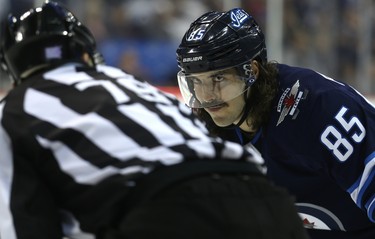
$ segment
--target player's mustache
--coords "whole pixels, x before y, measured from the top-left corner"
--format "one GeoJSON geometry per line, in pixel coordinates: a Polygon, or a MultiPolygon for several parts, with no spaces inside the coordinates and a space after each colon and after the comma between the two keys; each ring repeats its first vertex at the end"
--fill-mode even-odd
{"type": "Polygon", "coordinates": [[[214,101],[205,102],[201,102],[201,106],[204,108],[207,108],[216,106],[226,104],[224,101],[218,100],[212,100],[214,101]]]}

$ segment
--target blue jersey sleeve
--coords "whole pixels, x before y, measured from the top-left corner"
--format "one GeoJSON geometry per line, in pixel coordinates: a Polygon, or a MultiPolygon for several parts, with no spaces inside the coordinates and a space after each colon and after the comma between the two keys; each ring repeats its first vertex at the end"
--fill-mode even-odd
{"type": "Polygon", "coordinates": [[[344,84],[332,81],[333,87],[323,90],[317,96],[312,115],[317,119],[312,121],[314,129],[318,129],[320,140],[320,146],[322,155],[321,162],[327,170],[326,172],[334,179],[337,184],[349,193],[354,202],[361,208],[366,211],[369,218],[372,222],[375,222],[375,124],[375,108],[363,97],[352,88],[344,84]]]}

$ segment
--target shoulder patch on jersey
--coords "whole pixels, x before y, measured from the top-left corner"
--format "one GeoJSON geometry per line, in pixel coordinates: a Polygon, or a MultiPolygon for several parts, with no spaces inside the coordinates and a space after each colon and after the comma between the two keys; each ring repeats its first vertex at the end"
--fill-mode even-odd
{"type": "Polygon", "coordinates": [[[300,84],[298,79],[291,88],[289,88],[285,89],[278,102],[277,108],[277,112],[281,112],[277,123],[276,126],[283,122],[286,116],[289,115],[294,119],[298,116],[299,112],[298,105],[300,101],[306,99],[308,92],[307,90],[300,90],[300,84]]]}

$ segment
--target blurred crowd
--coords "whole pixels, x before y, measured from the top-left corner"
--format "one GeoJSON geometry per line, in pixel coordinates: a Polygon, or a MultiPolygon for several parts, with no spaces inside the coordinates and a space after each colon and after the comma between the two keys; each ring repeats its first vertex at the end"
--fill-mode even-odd
{"type": "MultiPolygon", "coordinates": [[[[78,0],[59,0],[72,10],[93,32],[98,42],[98,47],[103,54],[108,64],[117,66],[153,84],[163,86],[175,86],[177,69],[175,51],[185,31],[194,19],[209,10],[228,10],[227,7],[241,6],[250,12],[266,32],[267,0],[78,0]]],[[[367,94],[375,94],[375,26],[374,16],[375,0],[334,0],[330,1],[322,0],[284,0],[283,29],[283,52],[282,63],[309,67],[322,73],[351,84],[361,91],[367,94]]],[[[35,2],[40,5],[44,0],[0,0],[0,17],[4,20],[9,9],[17,15],[34,6],[35,2]]]]}
{"type": "Polygon", "coordinates": [[[325,74],[348,83],[367,94],[375,94],[375,57],[375,0],[335,0],[331,1],[317,0],[284,0],[284,47],[285,51],[284,58],[284,62],[296,65],[307,66],[311,67],[325,74]]]}

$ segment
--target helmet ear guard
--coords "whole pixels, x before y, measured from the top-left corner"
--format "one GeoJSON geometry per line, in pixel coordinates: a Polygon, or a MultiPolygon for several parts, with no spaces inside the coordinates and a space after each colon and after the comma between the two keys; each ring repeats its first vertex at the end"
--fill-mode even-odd
{"type": "MultiPolygon", "coordinates": [[[[246,86],[251,87],[249,86],[253,85],[256,79],[256,78],[251,67],[251,65],[250,63],[246,63],[242,65],[242,69],[243,75],[246,80],[245,81],[246,86]]],[[[241,73],[240,74],[241,76],[241,73]]]]}

